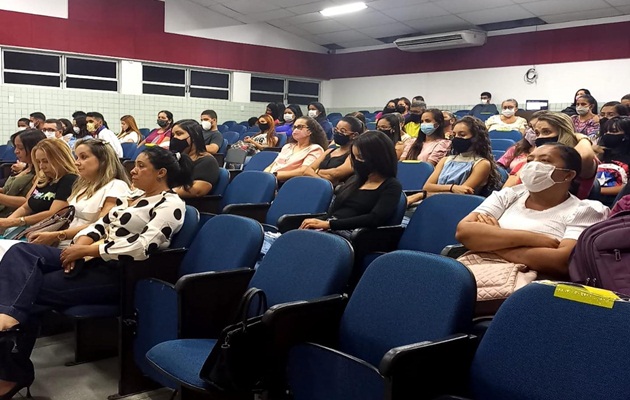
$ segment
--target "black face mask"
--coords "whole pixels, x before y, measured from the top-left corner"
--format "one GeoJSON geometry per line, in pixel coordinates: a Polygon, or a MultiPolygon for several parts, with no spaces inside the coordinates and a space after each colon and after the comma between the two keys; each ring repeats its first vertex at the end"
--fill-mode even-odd
{"type": "Polygon", "coordinates": [[[353,164],[353,168],[355,172],[359,177],[360,179],[365,180],[369,177],[368,176],[372,171],[371,172],[371,167],[369,163],[365,161],[359,161],[353,158],[352,160],[353,164]]]}
{"type": "Polygon", "coordinates": [[[337,145],[342,146],[343,146],[349,143],[350,139],[350,136],[345,135],[341,133],[335,132],[334,135],[334,141],[337,145]]]}
{"type": "Polygon", "coordinates": [[[162,128],[166,127],[167,125],[168,127],[169,122],[164,120],[158,119],[157,122],[158,126],[160,126],[162,128]]]}
{"type": "Polygon", "coordinates": [[[469,150],[472,144],[472,138],[466,139],[458,137],[456,137],[452,139],[452,144],[451,144],[453,149],[456,154],[460,154],[465,152],[469,150]]]}
{"type": "Polygon", "coordinates": [[[259,123],[258,125],[262,132],[263,130],[263,132],[269,129],[269,124],[261,124],[259,123]]]}
{"type": "Polygon", "coordinates": [[[394,142],[394,133],[392,129],[387,130],[383,129],[379,129],[379,131],[383,133],[389,137],[392,142],[394,142]]]}
{"type": "Polygon", "coordinates": [[[535,143],[536,147],[539,147],[547,143],[553,143],[558,141],[559,136],[554,136],[556,137],[546,137],[542,138],[540,137],[535,139],[535,143]]]}
{"type": "Polygon", "coordinates": [[[397,105],[396,110],[398,112],[402,114],[404,114],[406,110],[406,107],[403,105],[397,105]]]}
{"type": "Polygon", "coordinates": [[[169,148],[172,152],[177,153],[177,152],[182,153],[190,146],[187,140],[185,139],[180,139],[173,137],[172,137],[170,141],[169,148]]]}
{"type": "Polygon", "coordinates": [[[396,108],[394,107],[386,107],[385,109],[384,107],[383,114],[387,114],[396,112],[396,108]]]}
{"type": "Polygon", "coordinates": [[[625,135],[623,134],[604,134],[601,138],[601,143],[604,147],[609,148],[613,148],[617,147],[623,143],[625,135]]]}
{"type": "Polygon", "coordinates": [[[408,122],[410,122],[419,123],[421,120],[421,115],[417,114],[409,114],[407,118],[408,122]]]}

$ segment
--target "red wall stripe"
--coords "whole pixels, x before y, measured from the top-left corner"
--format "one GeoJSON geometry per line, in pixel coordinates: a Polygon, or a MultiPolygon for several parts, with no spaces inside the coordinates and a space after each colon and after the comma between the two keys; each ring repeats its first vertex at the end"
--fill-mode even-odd
{"type": "Polygon", "coordinates": [[[331,55],[197,38],[164,32],[164,3],[157,0],[69,0],[69,15],[68,20],[15,12],[0,11],[0,45],[70,52],[235,70],[325,79],[473,69],[522,65],[630,58],[630,37],[624,33],[630,31],[630,22],[625,22],[510,35],[489,37],[486,45],[481,47],[414,53],[390,49],[331,55]]]}

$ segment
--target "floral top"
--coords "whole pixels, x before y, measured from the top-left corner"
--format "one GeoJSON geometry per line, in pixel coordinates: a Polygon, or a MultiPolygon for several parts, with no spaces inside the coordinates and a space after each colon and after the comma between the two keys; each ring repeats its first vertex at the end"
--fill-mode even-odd
{"type": "Polygon", "coordinates": [[[117,200],[116,205],[106,215],[77,234],[76,238],[83,236],[88,236],[96,242],[104,240],[99,246],[99,252],[102,259],[106,261],[127,259],[144,260],[151,254],[158,250],[168,248],[173,235],[180,230],[184,222],[185,204],[178,195],[171,191],[164,191],[159,194],[141,199],[133,206],[128,205],[133,201],[130,197],[122,197],[117,200]]]}
{"type": "Polygon", "coordinates": [[[575,133],[580,133],[588,136],[594,144],[595,143],[595,139],[598,133],[600,128],[600,124],[593,119],[590,119],[586,121],[582,121],[579,119],[579,115],[575,115],[570,117],[573,122],[575,133]]]}

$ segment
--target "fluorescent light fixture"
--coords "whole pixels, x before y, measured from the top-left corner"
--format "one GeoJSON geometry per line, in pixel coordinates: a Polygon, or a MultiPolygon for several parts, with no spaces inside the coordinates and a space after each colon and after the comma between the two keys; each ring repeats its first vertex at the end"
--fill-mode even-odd
{"type": "Polygon", "coordinates": [[[363,2],[355,2],[357,3],[352,3],[340,6],[330,7],[320,11],[323,16],[334,16],[359,11],[367,8],[367,5],[363,2]]]}

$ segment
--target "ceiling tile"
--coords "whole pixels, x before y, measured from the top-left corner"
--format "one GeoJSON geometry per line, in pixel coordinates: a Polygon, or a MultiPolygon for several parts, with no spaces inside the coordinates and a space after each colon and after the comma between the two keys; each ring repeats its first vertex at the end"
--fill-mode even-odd
{"type": "Polygon", "coordinates": [[[537,15],[542,15],[563,14],[588,10],[593,10],[605,8],[609,8],[611,7],[601,0],[590,0],[582,2],[573,0],[545,0],[531,3],[522,4],[521,7],[537,15]]]}
{"type": "Polygon", "coordinates": [[[279,9],[277,10],[255,14],[250,14],[249,17],[258,22],[277,20],[282,19],[280,20],[285,20],[288,18],[293,18],[294,14],[285,9],[279,9]]]}
{"type": "Polygon", "coordinates": [[[323,20],[325,21],[314,22],[300,25],[300,28],[307,32],[314,34],[321,34],[346,30],[348,29],[338,22],[333,20],[323,20]]]}
{"type": "Polygon", "coordinates": [[[328,7],[332,7],[340,4],[338,4],[331,1],[317,1],[303,5],[292,7],[288,7],[287,9],[292,12],[298,15],[302,14],[318,12],[328,7]]]}
{"type": "MultiPolygon", "coordinates": [[[[298,36],[307,38],[309,40],[314,36],[310,32],[306,31],[300,27],[288,25],[288,26],[283,27],[282,29],[287,32],[298,36]]],[[[319,44],[321,43],[316,43],[319,44]]]]}
{"type": "Polygon", "coordinates": [[[621,12],[625,14],[630,14],[630,5],[626,6],[617,6],[616,9],[621,12]]]}
{"type": "Polygon", "coordinates": [[[459,14],[459,17],[474,24],[483,24],[506,21],[516,20],[535,17],[535,15],[519,6],[513,6],[499,7],[491,9],[464,13],[459,14]]]}
{"type": "Polygon", "coordinates": [[[201,5],[205,7],[216,4],[217,2],[214,0],[189,0],[192,2],[201,5]]]}
{"type": "Polygon", "coordinates": [[[246,15],[256,13],[260,13],[280,9],[280,7],[269,3],[264,1],[256,0],[224,0],[222,2],[224,6],[241,14],[246,15]]]}
{"type": "Polygon", "coordinates": [[[383,42],[379,41],[375,39],[366,39],[364,40],[348,42],[336,43],[345,48],[361,47],[370,46],[383,45],[383,42]]]}
{"type": "Polygon", "coordinates": [[[630,6],[630,1],[628,0],[606,0],[607,3],[613,6],[619,6],[623,7],[626,6],[630,6]]]}
{"type": "Polygon", "coordinates": [[[423,3],[427,3],[431,0],[377,0],[375,1],[367,1],[366,3],[370,9],[371,8],[378,10],[384,10],[394,8],[402,7],[412,5],[418,5],[423,3]]]}
{"type": "Polygon", "coordinates": [[[415,20],[413,19],[427,18],[446,15],[450,14],[449,12],[438,6],[432,3],[423,4],[414,6],[409,6],[384,10],[382,12],[387,15],[400,21],[415,20]]]}
{"type": "Polygon", "coordinates": [[[400,35],[410,34],[418,31],[406,25],[399,23],[392,24],[382,25],[364,28],[359,28],[358,30],[372,38],[379,38],[395,36],[400,35]]]}
{"type": "Polygon", "coordinates": [[[363,40],[372,38],[364,34],[354,30],[348,30],[344,31],[324,34],[320,35],[316,35],[317,38],[323,40],[325,45],[327,43],[332,43],[349,42],[363,40]]]}
{"type": "Polygon", "coordinates": [[[397,21],[381,13],[381,12],[374,11],[362,12],[344,15],[336,17],[329,17],[348,27],[357,29],[367,27],[382,25],[386,24],[397,23],[397,21]]]}
{"type": "Polygon", "coordinates": [[[548,23],[558,23],[600,18],[619,16],[619,10],[612,8],[604,8],[604,9],[585,11],[571,13],[559,14],[539,17],[548,23]]]}
{"type": "Polygon", "coordinates": [[[321,21],[329,19],[323,16],[318,12],[312,12],[314,13],[298,14],[296,15],[289,20],[286,21],[287,24],[298,25],[307,23],[321,21]]]}
{"type": "Polygon", "coordinates": [[[475,28],[475,25],[454,15],[448,15],[439,17],[422,19],[410,21],[405,21],[405,25],[409,26],[415,30],[427,33],[441,33],[454,30],[475,28]]]}
{"type": "Polygon", "coordinates": [[[312,0],[265,0],[265,1],[276,5],[280,7],[288,7],[302,5],[306,4],[311,3],[314,1],[312,0]]]}
{"type": "Polygon", "coordinates": [[[220,4],[216,4],[208,7],[209,9],[225,16],[231,17],[237,19],[237,18],[242,16],[243,15],[239,13],[220,4]]]}
{"type": "Polygon", "coordinates": [[[468,0],[437,0],[433,2],[436,3],[442,8],[454,14],[476,11],[483,9],[490,9],[505,6],[513,6],[513,2],[510,0],[484,0],[483,2],[479,2],[468,0]]]}

